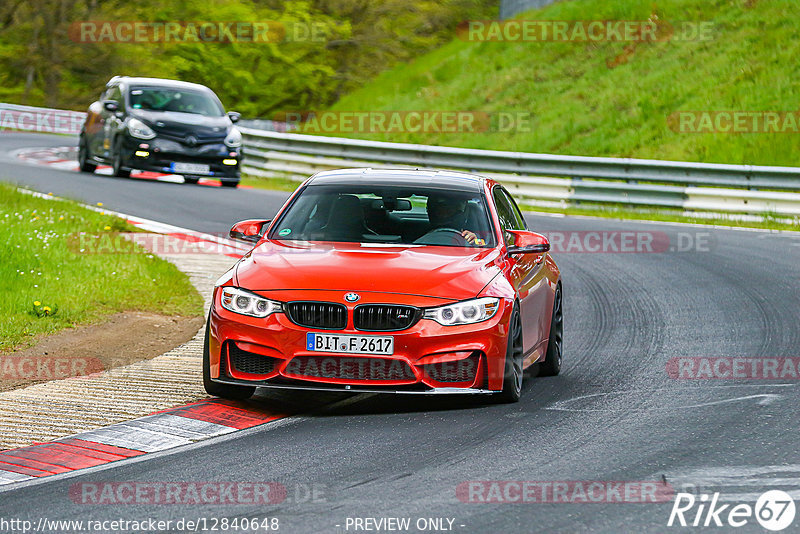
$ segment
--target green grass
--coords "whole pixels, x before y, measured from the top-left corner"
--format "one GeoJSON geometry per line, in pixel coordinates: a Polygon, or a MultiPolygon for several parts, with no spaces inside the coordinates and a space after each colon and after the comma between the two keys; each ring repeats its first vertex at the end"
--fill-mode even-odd
{"type": "Polygon", "coordinates": [[[41,198],[22,193],[8,185],[0,184],[0,255],[2,262],[0,273],[0,317],[0,352],[5,352],[30,343],[36,336],[50,334],[75,325],[95,322],[112,313],[131,310],[186,316],[202,315],[202,300],[185,275],[173,265],[141,249],[126,254],[81,254],[75,245],[75,236],[82,232],[93,235],[135,230],[122,219],[93,211],[69,201],[41,198]],[[45,313],[45,307],[50,308],[50,314],[45,313]]]}
{"type": "Polygon", "coordinates": [[[800,97],[800,40],[796,36],[799,21],[796,0],[663,0],[655,2],[641,0],[587,1],[560,2],[525,15],[529,18],[548,20],[647,20],[654,15],[665,21],[712,21],[713,40],[643,43],[626,51],[627,43],[545,42],[468,42],[458,39],[408,64],[399,65],[339,101],[332,109],[343,111],[396,110],[454,110],[532,113],[531,127],[507,132],[449,133],[344,134],[369,139],[490,149],[593,156],[613,156],[737,164],[798,165],[797,144],[800,134],[685,134],[669,128],[668,117],[678,111],[729,110],[760,111],[796,111],[800,97]]]}
{"type": "Polygon", "coordinates": [[[240,181],[241,185],[264,189],[293,192],[297,189],[302,182],[291,178],[287,176],[263,177],[253,175],[243,174],[240,181]]]}

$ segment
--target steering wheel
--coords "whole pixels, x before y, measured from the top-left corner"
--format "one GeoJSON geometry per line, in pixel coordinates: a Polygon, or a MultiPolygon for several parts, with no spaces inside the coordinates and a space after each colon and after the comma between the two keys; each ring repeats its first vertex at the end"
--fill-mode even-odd
{"type": "Polygon", "coordinates": [[[469,243],[459,230],[451,228],[442,227],[431,230],[413,242],[415,244],[438,245],[468,245],[469,243]]]}

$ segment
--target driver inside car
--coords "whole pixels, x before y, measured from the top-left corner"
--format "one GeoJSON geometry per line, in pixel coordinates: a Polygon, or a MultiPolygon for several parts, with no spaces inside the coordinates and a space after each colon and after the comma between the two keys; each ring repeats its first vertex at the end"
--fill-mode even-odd
{"type": "Polygon", "coordinates": [[[430,195],[427,201],[426,209],[429,221],[431,225],[430,230],[445,228],[459,231],[467,243],[472,244],[483,244],[478,239],[476,234],[472,231],[466,229],[468,216],[466,199],[462,199],[447,195],[430,195]]]}

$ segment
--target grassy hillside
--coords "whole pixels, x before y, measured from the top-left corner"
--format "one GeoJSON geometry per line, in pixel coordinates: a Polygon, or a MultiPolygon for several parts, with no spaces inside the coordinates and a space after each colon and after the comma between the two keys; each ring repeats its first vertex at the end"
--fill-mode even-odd
{"type": "Polygon", "coordinates": [[[797,111],[800,101],[800,40],[796,38],[800,17],[797,0],[613,0],[578,0],[561,2],[519,17],[544,20],[647,20],[654,16],[663,21],[713,21],[712,40],[649,42],[633,46],[624,42],[467,42],[457,38],[437,50],[382,74],[374,81],[339,101],[333,109],[345,111],[384,110],[463,110],[497,112],[531,112],[533,119],[530,131],[468,133],[378,134],[352,134],[362,138],[479,148],[567,154],[631,157],[731,163],[800,165],[796,149],[800,143],[799,133],[755,133],[741,134],[677,133],[668,127],[669,116],[678,111],[693,110],[797,111]]]}

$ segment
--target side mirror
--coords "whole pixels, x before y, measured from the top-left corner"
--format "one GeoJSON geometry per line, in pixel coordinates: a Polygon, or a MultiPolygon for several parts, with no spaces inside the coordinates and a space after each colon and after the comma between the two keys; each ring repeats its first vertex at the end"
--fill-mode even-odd
{"type": "Polygon", "coordinates": [[[235,223],[229,232],[229,236],[234,239],[257,243],[262,237],[264,229],[271,220],[246,220],[235,223]]]}
{"type": "Polygon", "coordinates": [[[548,239],[543,235],[534,232],[513,230],[507,230],[506,232],[514,236],[514,245],[506,247],[509,255],[514,254],[543,253],[550,250],[550,244],[548,239]]]}
{"type": "Polygon", "coordinates": [[[233,111],[231,111],[227,112],[227,114],[232,123],[236,123],[240,120],[241,116],[241,114],[237,112],[233,111]]]}
{"type": "Polygon", "coordinates": [[[115,112],[119,110],[119,104],[117,101],[111,100],[107,100],[103,101],[103,106],[107,111],[111,112],[115,112]]]}

